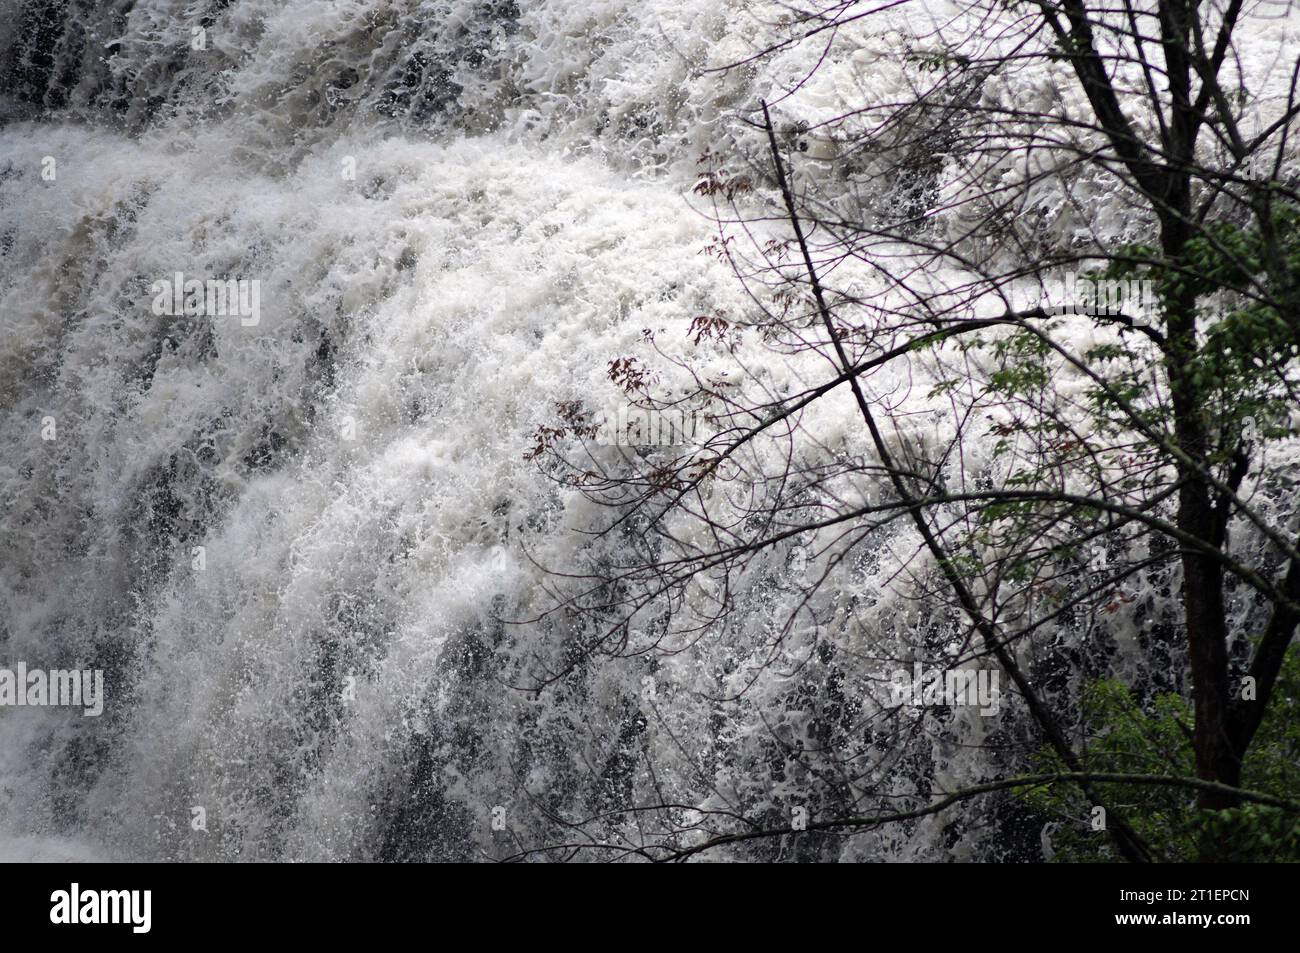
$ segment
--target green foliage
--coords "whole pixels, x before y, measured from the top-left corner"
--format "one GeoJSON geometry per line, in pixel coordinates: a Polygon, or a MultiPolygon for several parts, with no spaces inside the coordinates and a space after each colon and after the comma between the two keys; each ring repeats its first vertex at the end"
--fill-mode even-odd
{"type": "MultiPolygon", "coordinates": [[[[1203,232],[1185,243],[1176,262],[1164,260],[1154,247],[1137,244],[1121,248],[1107,268],[1093,275],[1094,280],[1152,280],[1160,302],[1193,301],[1188,315],[1202,331],[1193,349],[1174,359],[1185,386],[1193,387],[1209,433],[1218,435],[1219,451],[1207,454],[1212,463],[1231,457],[1242,440],[1288,436],[1289,396],[1295,385],[1294,361],[1300,355],[1293,315],[1300,303],[1300,212],[1292,205],[1273,206],[1267,236],[1263,229],[1226,222],[1208,223],[1203,232]]],[[[1150,385],[1145,377],[1112,369],[1125,356],[1112,345],[1102,345],[1086,355],[1096,369],[1105,371],[1108,387],[1093,390],[1094,413],[1123,426],[1123,414],[1113,414],[1115,392],[1131,405],[1140,406],[1150,385]]],[[[1160,413],[1141,412],[1147,424],[1167,430],[1160,413]]]]}
{"type": "MultiPolygon", "coordinates": [[[[1046,359],[1051,349],[1044,336],[1025,330],[1018,330],[994,341],[992,347],[993,354],[997,358],[999,366],[991,375],[989,385],[991,390],[1007,395],[1030,395],[1046,387],[1049,381],[1046,359]]],[[[1050,326],[1044,328],[1044,333],[1050,330],[1050,326]]]]}
{"type": "MultiPolygon", "coordinates": [[[[1196,792],[1189,788],[1110,783],[1099,786],[1108,800],[1159,857],[1172,862],[1194,861],[1205,837],[1227,846],[1227,859],[1242,862],[1300,862],[1300,815],[1252,802],[1223,811],[1201,811],[1195,806],[1196,792]]],[[[1115,680],[1101,680],[1089,688],[1083,701],[1083,718],[1090,741],[1081,756],[1086,772],[1195,777],[1191,737],[1193,710],[1189,701],[1175,694],[1159,695],[1143,709],[1126,686],[1115,680]]],[[[1300,787],[1300,655],[1292,650],[1284,664],[1264,720],[1247,755],[1242,784],[1245,789],[1293,799],[1300,787]]],[[[1057,862],[1116,861],[1109,836],[1103,831],[1093,831],[1088,823],[1092,806],[1084,800],[1077,786],[1061,784],[1024,790],[1021,796],[1044,816],[1062,823],[1052,837],[1057,862]]],[[[1066,770],[1054,753],[1045,748],[1036,759],[1035,771],[1056,772],[1066,770]]]]}

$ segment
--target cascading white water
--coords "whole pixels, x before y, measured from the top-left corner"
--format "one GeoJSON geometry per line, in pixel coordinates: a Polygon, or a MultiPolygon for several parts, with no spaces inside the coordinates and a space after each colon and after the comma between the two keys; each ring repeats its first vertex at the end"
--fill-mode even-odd
{"type": "MultiPolygon", "coordinates": [[[[61,837],[115,858],[456,857],[494,848],[473,814],[502,803],[526,819],[511,749],[553,738],[563,727],[513,730],[534,712],[472,659],[497,614],[531,615],[544,601],[531,557],[562,561],[581,519],[521,455],[558,400],[609,391],[606,362],[633,350],[645,326],[685,327],[694,313],[737,296],[725,271],[698,254],[709,227],[682,199],[696,155],[726,135],[720,124],[734,81],[686,82],[708,57],[725,60],[726,15],[716,4],[279,3],[251,0],[200,11],[190,4],[5,4],[10,118],[53,107],[63,122],[10,124],[0,146],[3,181],[4,580],[6,657],[108,669],[109,712],[101,721],[54,709],[0,712],[1,816],[15,855],[67,852],[61,837]],[[174,272],[260,280],[261,322],[161,317],[149,310],[151,282],[174,272]],[[39,439],[45,417],[57,420],[57,440],[39,439]],[[207,833],[190,828],[196,807],[206,812],[207,833]],[[205,570],[191,568],[193,547],[203,546],[205,570]],[[351,678],[356,701],[337,701],[351,678]]],[[[533,754],[529,786],[565,797],[569,765],[533,754]]],[[[508,636],[521,654],[551,634],[525,625],[508,636]]]]}
{"type": "MultiPolygon", "coordinates": [[[[162,859],[432,859],[498,856],[514,848],[488,821],[499,806],[524,844],[619,801],[617,763],[633,737],[677,773],[658,779],[677,802],[706,804],[721,788],[751,807],[799,780],[754,772],[768,754],[743,740],[776,711],[776,732],[804,730],[803,714],[777,712],[791,685],[778,670],[740,701],[709,701],[749,673],[744,653],[784,594],[755,595],[742,629],[662,661],[661,680],[675,686],[665,727],[648,730],[636,704],[645,670],[635,658],[595,665],[543,695],[508,687],[534,656],[559,656],[581,621],[561,616],[504,627],[498,618],[532,619],[551,605],[540,566],[572,566],[596,514],[580,496],[562,493],[522,456],[561,400],[615,401],[607,362],[646,351],[642,330],[655,329],[668,382],[674,357],[700,362],[685,333],[696,314],[745,309],[745,294],[726,265],[703,254],[712,226],[689,202],[701,153],[756,154],[754,133],[734,123],[734,113],[812,69],[819,51],[794,47],[750,69],[712,73],[767,42],[782,5],[708,0],[584,0],[580,2],[405,0],[60,3],[2,0],[5,129],[0,134],[0,349],[3,661],[105,668],[110,699],[102,719],[60,709],[0,709],[0,850],[9,855],[162,859]],[[150,284],[177,273],[260,281],[260,322],[157,315],[150,284]]],[[[884,99],[902,84],[899,23],[863,27],[860,48],[780,107],[781,122],[832,114],[867,91],[884,99]]],[[[888,605],[887,567],[843,576],[827,615],[871,612],[881,632],[911,624],[913,604],[888,605]]],[[[969,855],[925,824],[857,839],[844,856],[969,855]]],[[[754,351],[755,372],[775,391],[826,372],[822,364],[754,351]]],[[[830,402],[807,422],[824,442],[864,449],[830,402]]],[[[938,742],[927,771],[960,771],[961,754],[938,742]]],[[[782,646],[793,660],[808,654],[798,632],[782,646]]]]}

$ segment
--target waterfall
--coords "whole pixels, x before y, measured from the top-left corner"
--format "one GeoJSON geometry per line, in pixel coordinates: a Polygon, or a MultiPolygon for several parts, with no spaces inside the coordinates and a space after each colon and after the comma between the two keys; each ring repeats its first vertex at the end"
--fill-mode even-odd
{"type": "MultiPolygon", "coordinates": [[[[796,601],[789,573],[819,571],[774,552],[766,577],[748,579],[734,626],[651,663],[643,656],[598,658],[538,691],[536,673],[561,666],[593,621],[554,608],[552,570],[610,557],[588,536],[597,508],[525,459],[535,433],[565,400],[614,406],[609,362],[633,355],[653,363],[667,389],[682,383],[680,362],[726,369],[689,340],[697,315],[744,312],[747,294],[723,258],[702,253],[717,231],[692,192],[704,154],[761,159],[762,141],[741,115],[817,64],[817,49],[792,48],[738,70],[721,70],[767,45],[784,4],[718,0],[0,0],[0,403],[0,665],[103,671],[106,705],[99,718],[65,706],[0,708],[0,855],[16,858],[159,860],[445,860],[491,858],[560,838],[567,823],[629,806],[653,783],[670,802],[765,811],[806,776],[772,768],[770,740],[814,732],[828,700],[802,709],[790,700],[847,675],[818,652],[818,632],[798,630],[780,645],[786,664],[756,669],[771,618],[796,601]],[[230,283],[223,314],[189,310],[185,282],[230,283]],[[652,718],[645,679],[659,686],[652,718]]],[[[884,100],[904,85],[899,44],[956,5],[933,3],[925,13],[862,26],[859,49],[776,108],[783,129],[831,115],[865,87],[884,100]]],[[[915,603],[893,597],[878,554],[839,572],[816,611],[831,632],[863,625],[878,638],[926,624],[915,603]]],[[[956,845],[935,818],[835,846],[843,859],[971,856],[980,836],[956,845]]],[[[753,349],[745,354],[762,387],[776,394],[824,380],[828,368],[815,358],[753,349]]],[[[865,453],[848,403],[830,399],[806,421],[821,441],[865,453]]],[[[915,769],[932,777],[969,774],[971,757],[943,738],[915,769]]],[[[898,792],[916,791],[917,777],[901,773],[898,792]]],[[[811,153],[833,179],[835,156],[811,153]]]]}
{"type": "Polygon", "coordinates": [[[545,600],[539,563],[563,561],[583,516],[523,459],[532,431],[561,399],[608,390],[607,361],[635,349],[645,326],[684,327],[696,312],[739,298],[726,270],[698,254],[709,225],[684,199],[698,154],[727,140],[725,113],[744,91],[731,78],[701,80],[700,69],[736,50],[725,41],[742,4],[597,2],[585,4],[441,1],[10,2],[0,8],[11,28],[1,40],[0,220],[4,458],[0,660],[104,669],[109,703],[101,719],[51,707],[0,710],[0,825],[15,856],[106,856],[125,859],[454,858],[497,850],[475,813],[506,804],[521,824],[572,797],[575,812],[596,797],[559,747],[571,717],[622,718],[612,672],[595,676],[579,697],[537,700],[503,685],[510,658],[565,635],[547,622],[502,628],[499,618],[534,616],[545,600]],[[153,283],[175,275],[259,282],[259,321],[155,312],[153,283]]]}

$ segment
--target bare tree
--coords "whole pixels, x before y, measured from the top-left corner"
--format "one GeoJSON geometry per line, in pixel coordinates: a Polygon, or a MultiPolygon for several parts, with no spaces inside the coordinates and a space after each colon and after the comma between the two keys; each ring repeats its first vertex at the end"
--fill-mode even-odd
{"type": "MultiPolygon", "coordinates": [[[[811,122],[797,114],[798,91],[851,54],[861,25],[908,5],[852,2],[792,11],[755,59],[817,48],[812,70],[752,115],[733,155],[704,157],[697,192],[718,224],[709,253],[729,260],[753,307],[746,314],[699,314],[690,328],[700,363],[676,361],[694,388],[661,394],[650,367],[669,358],[647,337],[647,354],[617,358],[609,376],[627,392],[642,439],[575,400],[529,451],[552,477],[609,509],[584,566],[556,576],[557,609],[592,623],[561,656],[540,657],[529,686],[542,691],[599,655],[667,660],[726,639],[757,614],[772,624],[731,646],[736,669],[707,701],[727,718],[750,687],[794,659],[790,708],[809,713],[803,743],[751,710],[766,729],[772,776],[752,779],[755,788],[795,786],[810,806],[807,818],[771,815],[771,802],[728,782],[726,745],[676,738],[683,766],[697,773],[677,786],[665,782],[662,749],[644,743],[647,723],[672,726],[645,698],[614,770],[626,782],[600,816],[563,820],[574,848],[679,860],[727,844],[908,824],[974,798],[1069,784],[1102,809],[1114,851],[1128,861],[1172,858],[1130,821],[1121,793],[1152,785],[1191,797],[1205,816],[1257,803],[1294,817],[1296,803],[1277,790],[1251,790],[1252,746],[1269,712],[1300,616],[1300,541],[1294,504],[1297,357],[1300,356],[1300,209],[1297,209],[1291,130],[1300,60],[1286,65],[1283,82],[1256,89],[1249,51],[1243,52],[1244,2],[971,2],[900,53],[905,94],[869,95],[857,107],[811,122]],[[1190,698],[1190,771],[1174,756],[1129,771],[1102,771],[1090,754],[1084,687],[1103,676],[1125,680],[1142,700],[1163,692],[1190,698]],[[1014,706],[994,731],[911,713],[888,678],[901,665],[936,663],[947,671],[990,663],[1008,682],[1014,706]],[[867,565],[915,614],[897,625],[843,602],[834,588],[867,565]],[[980,751],[985,777],[945,790],[933,758],[934,732],[980,751]],[[644,428],[669,413],[706,419],[712,432],[695,443],[628,449],[644,440],[644,428]],[[753,373],[746,347],[788,355],[800,388],[753,373]],[[899,774],[930,779],[900,793],[899,774]]],[[[1196,856],[1211,860],[1233,856],[1230,835],[1198,834],[1196,856]]],[[[1004,812],[1023,811],[1023,800],[1002,801],[1004,812]]]]}

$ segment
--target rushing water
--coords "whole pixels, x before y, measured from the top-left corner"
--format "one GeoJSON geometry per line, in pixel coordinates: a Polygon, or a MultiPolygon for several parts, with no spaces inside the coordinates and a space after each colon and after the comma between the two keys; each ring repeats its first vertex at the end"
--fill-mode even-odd
{"type": "MultiPolygon", "coordinates": [[[[580,496],[562,493],[523,457],[534,431],[564,399],[612,397],[608,361],[644,351],[643,329],[656,329],[667,358],[688,353],[686,329],[696,314],[745,308],[744,289],[706,247],[713,227],[689,194],[702,153],[755,151],[735,114],[810,69],[818,51],[792,49],[749,69],[713,72],[767,41],[780,6],[725,0],[109,0],[0,0],[0,301],[1,663],[105,669],[109,702],[101,719],[60,708],[0,709],[0,853],[20,857],[425,859],[496,856],[512,848],[489,821],[498,806],[525,844],[555,836],[554,816],[581,818],[626,801],[645,779],[626,766],[628,749],[650,750],[671,800],[705,805],[723,789],[751,808],[799,777],[769,769],[770,749],[745,741],[794,689],[790,670],[776,671],[743,702],[704,701],[748,676],[743,657],[774,606],[755,597],[745,630],[663,661],[660,677],[684,687],[666,721],[647,728],[637,660],[609,660],[541,695],[509,687],[534,657],[562,652],[572,618],[533,619],[550,605],[540,565],[569,565],[595,515],[580,496]],[[175,274],[259,281],[258,321],[156,314],[152,285],[175,274]]],[[[894,28],[871,28],[853,53],[780,108],[782,123],[828,115],[867,86],[883,99],[901,83],[894,28]]],[[[857,840],[844,856],[913,856],[970,850],[928,824],[857,840]]],[[[846,602],[906,627],[911,604],[880,608],[882,583],[869,568],[836,586],[846,602]]],[[[826,372],[823,366],[754,351],[753,366],[775,390],[826,372]]],[[[809,424],[823,441],[847,438],[830,402],[809,424]]],[[[937,742],[921,773],[956,771],[961,755],[937,742]]],[[[798,677],[819,685],[815,663],[798,677]]],[[[795,637],[781,651],[806,655],[795,637]]]]}
{"type": "MultiPolygon", "coordinates": [[[[722,117],[739,90],[733,80],[688,81],[708,60],[726,61],[727,7],[714,3],[307,2],[103,3],[4,3],[3,73],[10,123],[0,141],[4,430],[3,645],[7,659],[107,669],[110,705],[102,720],[54,708],[0,712],[0,816],[15,856],[107,853],[125,857],[455,857],[493,849],[481,812],[504,803],[525,823],[518,771],[534,790],[585,799],[565,754],[548,752],[584,703],[547,713],[485,672],[475,653],[502,634],[494,618],[540,607],[539,572],[514,543],[527,537],[536,557],[564,555],[578,521],[522,454],[557,400],[607,389],[606,362],[635,348],[645,326],[674,325],[738,293],[725,272],[699,253],[709,226],[683,199],[697,155],[725,137],[722,117]],[[260,281],[259,323],[155,315],[150,284],[176,272],[260,281]],[[57,439],[39,439],[45,417],[57,420],[57,439]],[[205,810],[207,834],[191,829],[196,806],[205,810]]],[[[524,625],[507,636],[520,652],[551,634],[524,625]]],[[[582,717],[627,718],[597,697],[582,717]]]]}

